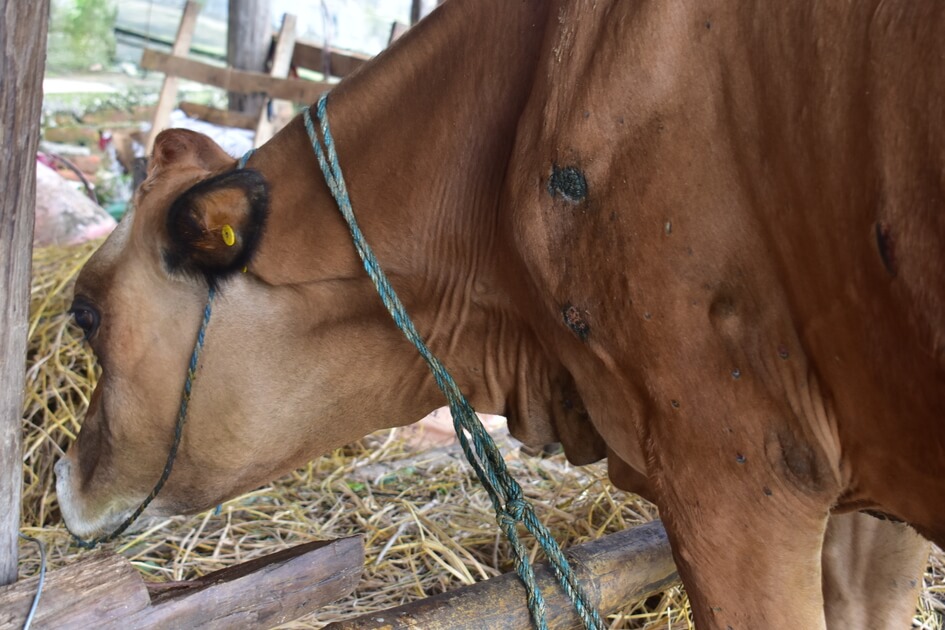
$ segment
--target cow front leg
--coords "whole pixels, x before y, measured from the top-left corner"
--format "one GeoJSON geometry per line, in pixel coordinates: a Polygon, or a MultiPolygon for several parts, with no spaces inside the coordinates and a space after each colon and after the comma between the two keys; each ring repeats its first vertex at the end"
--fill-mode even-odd
{"type": "Polygon", "coordinates": [[[780,514],[778,510],[759,512],[752,506],[740,506],[731,504],[710,506],[707,499],[696,499],[707,508],[688,509],[684,506],[659,507],[673,548],[674,558],[691,604],[696,629],[743,630],[762,628],[773,630],[825,629],[820,564],[822,540],[827,514],[780,514]]]}
{"type": "Polygon", "coordinates": [[[691,603],[697,629],[744,630],[762,628],[774,630],[825,629],[821,567],[822,546],[830,510],[841,490],[828,457],[787,418],[779,421],[773,412],[764,416],[765,404],[761,398],[741,422],[737,412],[708,416],[725,419],[712,426],[708,421],[684,434],[660,435],[662,428],[678,428],[682,423],[659,422],[651,444],[673,444],[669,447],[650,451],[653,467],[650,475],[658,507],[672,544],[675,560],[691,603]],[[767,424],[750,421],[757,417],[768,418],[767,424]]]}
{"type": "Polygon", "coordinates": [[[823,550],[823,590],[827,627],[831,629],[864,628],[895,630],[909,627],[921,586],[921,576],[929,557],[930,544],[907,525],[879,519],[861,513],[833,514],[829,520],[823,550]]]}

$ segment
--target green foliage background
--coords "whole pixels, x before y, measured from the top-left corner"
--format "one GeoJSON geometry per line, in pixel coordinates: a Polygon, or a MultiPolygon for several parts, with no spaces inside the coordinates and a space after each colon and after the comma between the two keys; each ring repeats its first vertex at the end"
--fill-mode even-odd
{"type": "Polygon", "coordinates": [[[114,59],[116,48],[115,36],[113,31],[118,11],[117,0],[52,0],[47,49],[47,71],[62,72],[87,70],[96,65],[108,66],[114,59]]]}

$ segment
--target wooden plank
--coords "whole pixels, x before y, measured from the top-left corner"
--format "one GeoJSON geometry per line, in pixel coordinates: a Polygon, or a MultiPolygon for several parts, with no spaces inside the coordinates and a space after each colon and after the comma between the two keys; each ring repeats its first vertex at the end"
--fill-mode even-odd
{"type": "MultiPolygon", "coordinates": [[[[146,145],[146,153],[150,155],[157,135],[167,126],[170,114],[177,100],[177,77],[169,73],[164,80],[153,118],[146,145]]],[[[187,0],[172,50],[171,55],[184,56],[189,51],[198,15],[202,6],[193,0],[187,0]]]]}
{"type": "MultiPolygon", "coordinates": [[[[307,543],[212,573],[192,581],[167,583],[147,583],[127,559],[114,553],[101,551],[85,556],[74,564],[49,572],[33,624],[34,628],[117,630],[135,629],[194,628],[198,629],[269,627],[293,620],[323,605],[349,594],[359,582],[364,560],[363,542],[360,535],[336,540],[307,543]]],[[[0,588],[0,630],[19,630],[23,625],[36,589],[37,577],[0,588]]]]}
{"type": "MultiPolygon", "coordinates": [[[[678,581],[669,543],[661,523],[656,521],[571,548],[566,555],[588,596],[603,615],[630,601],[640,600],[665,590],[678,581]]],[[[325,630],[404,630],[420,628],[427,630],[480,630],[484,628],[531,628],[524,588],[515,573],[508,573],[499,577],[385,611],[369,614],[327,626],[325,630]]],[[[547,622],[550,628],[578,628],[582,626],[571,602],[562,591],[548,566],[544,564],[536,568],[536,576],[545,597],[547,622]]]]}
{"type": "Polygon", "coordinates": [[[267,628],[293,620],[352,592],[360,579],[364,561],[363,541],[360,535],[336,540],[312,542],[216,572],[179,586],[152,588],[152,606],[116,623],[96,626],[101,630],[123,630],[127,628],[182,628],[208,630],[236,628],[267,628]]]}
{"type": "Polygon", "coordinates": [[[240,91],[245,93],[264,92],[270,96],[304,104],[314,103],[320,95],[332,87],[331,83],[296,79],[277,79],[264,74],[246,71],[241,71],[209,64],[152,50],[146,49],[142,55],[141,68],[158,71],[186,79],[232,91],[240,91]]]}
{"type": "MultiPolygon", "coordinates": [[[[102,622],[110,618],[125,617],[149,606],[150,599],[146,586],[139,573],[126,558],[113,553],[101,551],[85,556],[74,564],[48,573],[32,628],[98,628],[102,622]]],[[[0,630],[18,630],[22,628],[36,590],[38,578],[34,577],[0,589],[0,630]]]]}
{"type": "Polygon", "coordinates": [[[0,585],[14,582],[17,576],[22,476],[21,424],[25,378],[32,244],[35,209],[36,152],[40,135],[39,126],[49,7],[49,0],[25,3],[20,0],[0,0],[0,128],[0,144],[3,148],[3,156],[0,160],[0,179],[3,183],[3,192],[0,196],[0,528],[0,585]]]}
{"type": "MultiPolygon", "coordinates": [[[[298,40],[295,45],[292,58],[292,65],[322,73],[324,69],[324,52],[321,46],[310,41],[298,40]]],[[[332,48],[328,55],[330,72],[332,76],[343,77],[352,73],[369,60],[370,56],[350,51],[340,50],[332,48]]]]}
{"type": "MultiPolygon", "coordinates": [[[[270,76],[276,78],[288,78],[296,36],[296,16],[286,13],[283,17],[271,63],[270,76]]],[[[254,146],[259,147],[271,138],[274,132],[274,126],[270,118],[270,112],[264,100],[255,128],[254,146]]],[[[276,112],[278,105],[273,98],[272,110],[276,112]]]]}
{"type": "Polygon", "coordinates": [[[257,117],[255,116],[234,111],[218,109],[204,105],[183,101],[179,103],[179,107],[187,116],[222,126],[247,129],[254,129],[257,122],[257,117]]]}

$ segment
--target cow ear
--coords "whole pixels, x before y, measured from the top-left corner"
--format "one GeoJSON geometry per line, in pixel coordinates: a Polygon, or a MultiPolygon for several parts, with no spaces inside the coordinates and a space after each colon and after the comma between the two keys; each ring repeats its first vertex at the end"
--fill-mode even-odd
{"type": "Polygon", "coordinates": [[[170,269],[205,276],[211,284],[244,268],[252,258],[261,238],[268,210],[268,188],[265,180],[259,172],[251,169],[240,169],[226,172],[199,182],[183,193],[172,204],[167,215],[168,242],[164,257],[170,269]]]}
{"type": "Polygon", "coordinates": [[[214,140],[203,134],[186,129],[172,128],[160,132],[156,138],[152,152],[148,162],[148,178],[152,179],[169,168],[196,167],[209,172],[218,172],[231,168],[235,163],[235,159],[228,155],[214,140]]]}

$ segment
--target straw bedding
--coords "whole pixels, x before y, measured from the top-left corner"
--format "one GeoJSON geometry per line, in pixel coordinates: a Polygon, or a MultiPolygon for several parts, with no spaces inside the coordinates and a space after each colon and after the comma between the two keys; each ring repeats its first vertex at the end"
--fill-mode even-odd
{"type": "MultiPolygon", "coordinates": [[[[314,461],[304,468],[199,516],[146,520],[113,546],[153,581],[188,579],[299,543],[360,533],[365,536],[366,560],[362,581],[354,594],[283,628],[318,628],[329,622],[391,607],[510,571],[508,547],[498,534],[490,503],[456,448],[446,447],[419,452],[408,445],[404,429],[380,432],[314,461]]],[[[34,255],[27,393],[24,406],[23,531],[42,539],[49,547],[51,568],[68,564],[85,553],[71,545],[56,505],[52,465],[78,431],[98,369],[67,314],[75,275],[96,247],[94,243],[75,247],[38,249],[34,255]]],[[[561,543],[569,546],[658,517],[654,505],[610,487],[603,465],[574,468],[560,456],[534,457],[521,453],[509,439],[500,438],[507,461],[542,519],[561,543]]],[[[609,618],[613,628],[691,628],[686,597],[679,587],[639,604],[631,604],[609,618]]],[[[913,627],[942,630],[945,607],[945,555],[938,551],[931,556],[913,627]]],[[[21,546],[21,576],[34,575],[39,559],[32,546],[21,546]]]]}

